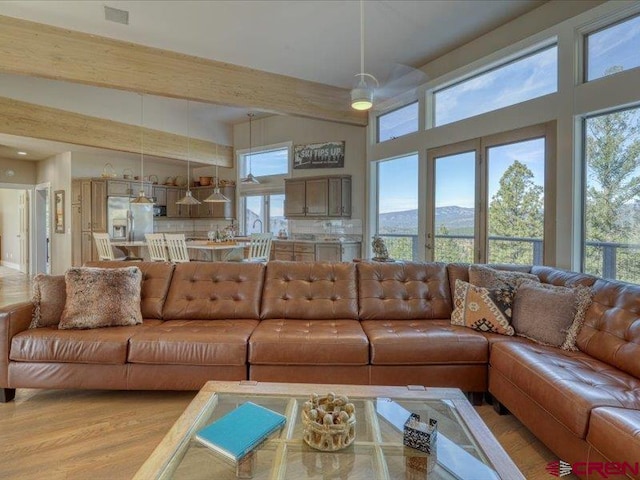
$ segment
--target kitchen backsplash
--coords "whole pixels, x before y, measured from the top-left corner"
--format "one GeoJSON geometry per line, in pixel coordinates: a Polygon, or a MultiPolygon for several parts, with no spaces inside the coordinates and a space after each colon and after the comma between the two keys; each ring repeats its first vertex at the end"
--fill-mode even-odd
{"type": "Polygon", "coordinates": [[[345,219],[317,220],[297,219],[288,221],[289,235],[309,234],[331,236],[350,235],[362,235],[363,232],[361,219],[345,219]]]}
{"type": "Polygon", "coordinates": [[[155,217],[154,220],[154,231],[157,233],[171,233],[202,232],[215,231],[216,227],[221,230],[232,223],[230,221],[219,219],[214,220],[206,219],[183,219],[155,217]]]}

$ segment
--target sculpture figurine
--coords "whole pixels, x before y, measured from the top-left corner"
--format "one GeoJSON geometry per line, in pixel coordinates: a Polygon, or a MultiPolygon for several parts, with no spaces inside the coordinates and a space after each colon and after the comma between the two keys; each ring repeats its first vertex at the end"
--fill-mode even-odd
{"type": "Polygon", "coordinates": [[[374,254],[373,261],[389,261],[389,254],[387,248],[383,239],[378,235],[372,236],[372,249],[374,254]]]}
{"type": "Polygon", "coordinates": [[[302,409],[303,439],[309,446],[322,451],[336,451],[348,446],[355,440],[355,408],[345,395],[336,395],[331,392],[322,397],[316,394],[312,394],[309,401],[305,402],[302,409]]]}

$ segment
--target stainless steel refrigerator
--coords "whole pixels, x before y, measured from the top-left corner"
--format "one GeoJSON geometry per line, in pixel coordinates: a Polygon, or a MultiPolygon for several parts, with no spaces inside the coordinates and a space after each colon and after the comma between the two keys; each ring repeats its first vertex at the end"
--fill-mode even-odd
{"type": "Polygon", "coordinates": [[[149,204],[132,204],[129,197],[108,197],[107,206],[107,226],[109,235],[113,241],[145,241],[145,233],[153,233],[153,205],[149,204]]]}

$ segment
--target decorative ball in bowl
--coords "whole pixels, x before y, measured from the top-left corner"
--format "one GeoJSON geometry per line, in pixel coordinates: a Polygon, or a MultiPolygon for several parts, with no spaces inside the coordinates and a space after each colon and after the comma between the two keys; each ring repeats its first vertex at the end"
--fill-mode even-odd
{"type": "Polygon", "coordinates": [[[329,392],[325,397],[314,394],[310,395],[310,400],[304,403],[302,412],[303,440],[312,448],[323,451],[337,451],[350,445],[355,439],[355,427],[356,423],[355,408],[346,396],[329,392]]]}

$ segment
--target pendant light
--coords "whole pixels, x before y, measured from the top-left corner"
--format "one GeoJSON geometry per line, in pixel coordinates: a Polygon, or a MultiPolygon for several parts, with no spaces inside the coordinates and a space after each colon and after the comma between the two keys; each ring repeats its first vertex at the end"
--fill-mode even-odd
{"type": "MultiPolygon", "coordinates": [[[[215,168],[215,186],[211,195],[204,200],[204,202],[221,203],[227,203],[231,200],[220,192],[219,183],[218,170],[218,166],[216,163],[215,168]]],[[[217,162],[218,147],[216,142],[216,160],[217,162]]]]}
{"type": "Polygon", "coordinates": [[[256,177],[252,173],[252,119],[255,115],[251,113],[248,113],[249,121],[249,153],[248,157],[249,161],[249,172],[247,176],[239,181],[243,184],[258,184],[260,183],[256,177]]]}
{"type": "Polygon", "coordinates": [[[360,79],[356,87],[351,90],[351,107],[356,110],[365,111],[370,109],[373,105],[374,88],[372,84],[367,84],[367,79],[370,79],[374,83],[376,88],[379,87],[379,83],[376,78],[372,75],[364,72],[364,1],[360,0],[360,51],[361,55],[360,62],[360,73],[354,75],[360,79]]]}
{"type": "Polygon", "coordinates": [[[190,174],[190,144],[189,121],[189,105],[190,103],[187,99],[187,144],[188,148],[187,155],[187,190],[185,196],[176,202],[176,204],[181,205],[198,205],[202,203],[192,196],[192,192],[190,190],[191,179],[190,174]]]}
{"type": "Polygon", "coordinates": [[[135,204],[146,204],[151,205],[155,202],[145,195],[143,180],[144,182],[144,152],[143,154],[144,146],[144,130],[143,101],[144,95],[140,93],[140,109],[141,113],[140,128],[141,143],[140,156],[141,165],[140,182],[140,189],[137,197],[131,200],[130,203],[135,204]]]}

